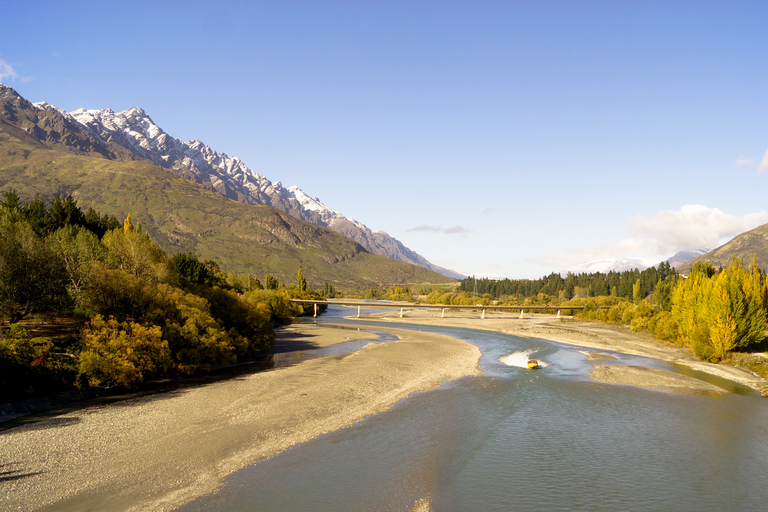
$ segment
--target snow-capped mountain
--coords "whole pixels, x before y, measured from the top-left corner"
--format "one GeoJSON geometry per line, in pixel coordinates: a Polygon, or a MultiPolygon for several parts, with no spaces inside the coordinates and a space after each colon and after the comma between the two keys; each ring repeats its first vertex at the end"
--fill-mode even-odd
{"type": "Polygon", "coordinates": [[[700,250],[684,251],[680,251],[671,257],[667,261],[672,267],[676,267],[692,260],[711,251],[710,249],[698,249],[700,250]]]}
{"type": "Polygon", "coordinates": [[[72,121],[86,127],[93,136],[107,143],[119,145],[158,165],[169,169],[189,180],[210,188],[229,198],[246,204],[271,206],[305,221],[327,227],[359,243],[370,252],[397,260],[422,266],[452,278],[464,278],[460,274],[434,265],[383,231],[373,231],[360,222],[347,217],[323,204],[318,198],[309,196],[297,186],[283,187],[281,182],[273,182],[245,165],[241,159],[216,151],[199,140],[182,141],[164,132],[143,109],[134,107],[121,112],[105,109],[92,110],[80,109],[68,113],[42,101],[33,105],[40,109],[56,111],[72,121]]]}
{"type": "Polygon", "coordinates": [[[612,260],[608,259],[597,260],[569,267],[562,271],[560,275],[565,276],[569,273],[576,275],[586,273],[586,274],[599,272],[601,273],[630,271],[637,269],[642,271],[649,267],[643,264],[640,260],[623,258],[625,259],[612,260]]]}

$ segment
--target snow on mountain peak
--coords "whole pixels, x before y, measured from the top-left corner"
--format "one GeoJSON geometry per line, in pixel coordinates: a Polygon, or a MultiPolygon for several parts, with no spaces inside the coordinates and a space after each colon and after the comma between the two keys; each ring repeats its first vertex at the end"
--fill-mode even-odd
{"type": "Polygon", "coordinates": [[[607,259],[602,259],[571,266],[562,271],[560,275],[565,276],[569,273],[576,275],[584,273],[585,274],[600,272],[601,273],[630,271],[636,269],[642,271],[649,267],[637,259],[624,258],[615,260],[607,259]]]}
{"type": "Polygon", "coordinates": [[[317,197],[311,197],[295,185],[286,190],[280,181],[274,183],[245,165],[242,160],[214,150],[199,140],[195,139],[185,142],[169,135],[156,125],[142,108],[134,107],[117,113],[108,108],[94,110],[78,109],[68,113],[46,103],[39,103],[36,107],[58,112],[70,120],[80,124],[96,138],[103,142],[116,144],[131,151],[140,157],[145,158],[190,180],[212,188],[228,198],[248,204],[268,205],[306,221],[330,228],[358,242],[368,251],[402,261],[417,264],[448,275],[445,270],[433,265],[382,231],[374,232],[361,223],[345,216],[323,204],[317,197]]]}

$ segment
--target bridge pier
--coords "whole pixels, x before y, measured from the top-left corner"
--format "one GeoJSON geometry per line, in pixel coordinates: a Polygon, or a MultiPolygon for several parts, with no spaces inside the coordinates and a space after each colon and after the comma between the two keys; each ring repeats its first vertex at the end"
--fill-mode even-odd
{"type": "Polygon", "coordinates": [[[360,318],[360,307],[358,304],[357,311],[357,318],[360,318]]]}
{"type": "Polygon", "coordinates": [[[561,312],[559,308],[557,312],[556,318],[561,318],[561,312]]]}
{"type": "Polygon", "coordinates": [[[317,314],[318,310],[317,303],[316,303],[312,306],[314,306],[314,318],[317,318],[317,314]]]}
{"type": "Polygon", "coordinates": [[[441,318],[444,318],[445,316],[445,308],[443,308],[442,307],[441,318]]]}
{"type": "Polygon", "coordinates": [[[484,307],[482,310],[481,317],[481,319],[485,319],[485,317],[486,311],[484,307]]]}
{"type": "Polygon", "coordinates": [[[403,312],[403,307],[401,307],[400,310],[400,318],[403,318],[404,313],[403,312]]]}
{"type": "Polygon", "coordinates": [[[519,318],[522,319],[524,318],[524,310],[522,309],[520,310],[520,314],[519,318]]]}

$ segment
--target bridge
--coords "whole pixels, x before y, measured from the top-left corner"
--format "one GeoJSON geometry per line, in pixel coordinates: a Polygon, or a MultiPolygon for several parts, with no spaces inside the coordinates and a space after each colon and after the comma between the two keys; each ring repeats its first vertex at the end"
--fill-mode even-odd
{"type": "MultiPolygon", "coordinates": [[[[544,306],[522,305],[512,305],[494,306],[478,304],[472,305],[441,305],[418,303],[388,302],[375,302],[347,300],[313,300],[291,299],[291,302],[304,305],[314,305],[314,317],[317,317],[318,305],[327,305],[357,306],[357,317],[360,318],[361,314],[361,308],[400,308],[400,317],[403,318],[405,309],[423,308],[428,309],[442,309],[440,318],[444,318],[447,309],[469,309],[474,310],[481,309],[481,319],[486,318],[486,310],[511,311],[520,311],[520,318],[524,318],[524,311],[557,311],[557,318],[561,318],[561,310],[583,310],[586,306],[544,306]]],[[[610,306],[598,306],[598,308],[606,308],[610,306]]]]}

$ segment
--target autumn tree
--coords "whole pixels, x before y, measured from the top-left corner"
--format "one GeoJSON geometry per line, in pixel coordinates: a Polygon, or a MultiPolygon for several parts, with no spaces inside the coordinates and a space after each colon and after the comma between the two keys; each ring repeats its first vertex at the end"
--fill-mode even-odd
{"type": "Polygon", "coordinates": [[[159,326],[146,326],[133,322],[119,322],[113,318],[106,320],[100,315],[96,315],[84,331],[85,347],[79,358],[79,379],[86,382],[93,387],[108,387],[119,386],[132,387],[150,377],[161,373],[170,366],[171,361],[168,343],[162,339],[162,333],[159,326]]]}
{"type": "Polygon", "coordinates": [[[752,265],[749,272],[745,269],[742,260],[733,258],[727,267],[718,273],[710,263],[697,263],[687,279],[680,279],[672,295],[672,317],[678,329],[678,341],[691,347],[700,358],[713,361],[723,359],[729,351],[759,342],[765,337],[766,323],[765,310],[762,305],[763,282],[756,265],[752,265]]]}

